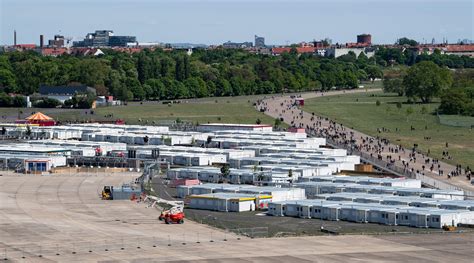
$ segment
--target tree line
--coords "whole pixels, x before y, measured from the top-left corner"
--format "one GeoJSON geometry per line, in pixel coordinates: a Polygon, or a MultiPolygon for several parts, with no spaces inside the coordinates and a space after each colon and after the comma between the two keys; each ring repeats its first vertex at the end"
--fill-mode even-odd
{"type": "MultiPolygon", "coordinates": [[[[34,52],[16,52],[0,54],[0,88],[2,92],[29,95],[37,93],[40,85],[48,85],[55,86],[81,83],[95,88],[98,95],[111,95],[123,101],[136,100],[168,100],[214,96],[230,96],[279,93],[284,92],[297,92],[313,90],[327,90],[335,87],[341,89],[357,88],[360,82],[382,77],[385,62],[405,64],[403,57],[393,60],[386,53],[397,53],[381,48],[374,57],[368,58],[362,52],[358,57],[352,52],[336,59],[320,57],[309,54],[298,55],[295,48],[279,56],[260,55],[237,49],[217,49],[211,50],[197,49],[190,56],[184,50],[164,51],[160,49],[152,50],[146,49],[138,53],[130,54],[107,49],[99,57],[66,55],[55,57],[42,56],[34,52]]],[[[428,58],[435,61],[453,58],[440,54],[433,54],[428,58]]],[[[473,58],[467,59],[463,57],[463,67],[474,67],[473,58]]],[[[68,103],[77,105],[81,101],[72,101],[68,103]]],[[[13,99],[8,103],[0,106],[13,105],[13,99]]]]}
{"type": "MultiPolygon", "coordinates": [[[[426,52],[418,55],[418,49],[413,47],[407,47],[403,49],[397,48],[390,48],[380,47],[375,54],[376,58],[378,64],[384,67],[396,64],[397,65],[402,65],[411,66],[417,63],[425,61],[430,61],[442,67],[446,67],[458,69],[469,68],[474,68],[474,59],[470,57],[466,56],[448,55],[444,54],[443,55],[439,49],[435,49],[431,55],[426,52]]],[[[413,45],[416,41],[413,43],[409,42],[414,40],[407,40],[400,43],[410,43],[409,46],[413,45]]]]}
{"type": "Polygon", "coordinates": [[[341,88],[357,88],[360,81],[383,77],[381,68],[377,66],[373,58],[369,59],[364,55],[357,57],[352,53],[336,59],[316,57],[308,54],[299,55],[293,50],[278,57],[252,54],[243,50],[223,49],[194,51],[192,55],[188,55],[183,51],[165,51],[158,49],[153,51],[147,50],[134,54],[105,50],[105,55],[96,57],[65,55],[57,57],[44,57],[32,52],[21,52],[5,53],[0,55],[0,87],[4,92],[28,95],[37,93],[40,85],[64,85],[79,83],[94,87],[99,95],[112,95],[123,101],[136,100],[165,100],[214,96],[231,96],[305,91],[312,90],[326,90],[334,87],[341,88]]]}

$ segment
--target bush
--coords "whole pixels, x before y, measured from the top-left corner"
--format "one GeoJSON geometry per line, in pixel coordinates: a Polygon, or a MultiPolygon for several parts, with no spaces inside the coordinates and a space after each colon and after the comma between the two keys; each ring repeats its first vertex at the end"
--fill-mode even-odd
{"type": "Polygon", "coordinates": [[[12,101],[11,97],[6,94],[7,93],[2,92],[1,94],[0,92],[0,107],[11,107],[12,103],[12,101]]]}
{"type": "Polygon", "coordinates": [[[281,125],[282,121],[281,119],[277,118],[276,117],[274,125],[275,127],[279,127],[281,125]]]}
{"type": "Polygon", "coordinates": [[[64,104],[66,106],[83,109],[90,109],[95,99],[95,97],[92,93],[89,93],[85,94],[76,94],[72,99],[68,100],[65,101],[64,104]]]}
{"type": "Polygon", "coordinates": [[[21,96],[17,96],[11,97],[5,93],[3,92],[1,93],[0,94],[0,107],[26,107],[26,101],[25,97],[21,96]]]}
{"type": "Polygon", "coordinates": [[[445,91],[441,97],[441,103],[438,109],[440,113],[445,114],[464,114],[469,115],[469,111],[468,107],[469,103],[469,99],[465,95],[460,89],[450,89],[445,91]]]}
{"type": "Polygon", "coordinates": [[[380,106],[381,104],[381,103],[378,99],[376,102],[376,106],[380,106]]]}
{"type": "Polygon", "coordinates": [[[37,101],[34,105],[35,107],[42,108],[56,108],[56,107],[61,105],[61,103],[59,100],[52,98],[44,98],[44,99],[37,101]]]}
{"type": "Polygon", "coordinates": [[[12,102],[12,106],[15,107],[25,107],[27,106],[26,99],[24,96],[15,96],[14,98],[13,96],[12,102]]]}

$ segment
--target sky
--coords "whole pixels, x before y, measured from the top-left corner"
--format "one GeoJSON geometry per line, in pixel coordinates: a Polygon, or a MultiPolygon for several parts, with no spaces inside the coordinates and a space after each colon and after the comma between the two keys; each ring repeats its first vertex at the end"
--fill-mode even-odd
{"type": "Polygon", "coordinates": [[[39,34],[45,35],[45,42],[56,34],[61,34],[79,41],[88,33],[100,29],[112,29],[116,35],[136,35],[139,42],[187,43],[220,44],[229,40],[239,42],[254,40],[254,35],[264,36],[267,44],[275,44],[280,45],[317,39],[330,38],[335,43],[356,42],[356,34],[371,33],[373,43],[394,43],[399,37],[407,37],[422,42],[431,42],[433,37],[439,43],[445,38],[454,43],[459,39],[474,39],[474,0],[57,0],[0,0],[0,45],[9,45],[13,43],[13,32],[16,28],[18,43],[39,43],[39,34]]]}

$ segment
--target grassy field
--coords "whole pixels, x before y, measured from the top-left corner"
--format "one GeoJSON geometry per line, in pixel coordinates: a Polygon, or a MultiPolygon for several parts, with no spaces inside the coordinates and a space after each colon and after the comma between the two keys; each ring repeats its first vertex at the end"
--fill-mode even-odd
{"type": "MultiPolygon", "coordinates": [[[[474,166],[474,134],[472,129],[467,127],[455,127],[440,124],[437,116],[433,114],[439,105],[436,101],[429,104],[406,104],[406,98],[380,92],[372,92],[367,93],[338,95],[312,99],[307,101],[304,107],[305,111],[312,112],[328,117],[347,126],[374,136],[379,135],[389,139],[393,142],[411,148],[415,143],[419,145],[419,149],[425,152],[430,151],[431,155],[441,159],[443,150],[446,150],[445,145],[447,141],[449,145],[448,151],[453,158],[449,163],[474,166]],[[376,130],[383,127],[391,131],[380,134],[376,130]],[[402,102],[402,107],[398,110],[396,102],[402,102]],[[413,110],[413,114],[407,114],[408,107],[413,110]],[[376,100],[380,101],[380,106],[376,105],[376,100]],[[424,137],[432,137],[425,141],[424,137]],[[424,106],[426,114],[422,111],[424,106]],[[416,130],[411,130],[412,125],[416,130]]],[[[454,115],[452,119],[459,119],[454,115]]],[[[467,118],[462,118],[465,123],[467,118]]]]}
{"type": "MultiPolygon", "coordinates": [[[[97,120],[108,120],[123,119],[129,124],[135,124],[154,123],[169,123],[178,119],[184,121],[204,123],[210,122],[225,123],[238,123],[253,124],[258,119],[262,120],[262,124],[273,124],[275,120],[255,110],[253,106],[254,101],[263,96],[242,96],[238,97],[206,98],[205,99],[183,100],[178,104],[172,104],[168,105],[153,101],[140,103],[138,102],[130,102],[127,106],[107,107],[96,108],[94,115],[90,115],[88,110],[58,109],[19,109],[23,112],[20,117],[24,118],[30,115],[31,112],[40,111],[60,121],[69,120],[76,121],[83,121],[92,119],[97,120]],[[106,118],[105,115],[113,114],[113,118],[106,118]]],[[[18,118],[18,109],[12,108],[0,108],[0,116],[6,116],[10,121],[18,118]]]]}

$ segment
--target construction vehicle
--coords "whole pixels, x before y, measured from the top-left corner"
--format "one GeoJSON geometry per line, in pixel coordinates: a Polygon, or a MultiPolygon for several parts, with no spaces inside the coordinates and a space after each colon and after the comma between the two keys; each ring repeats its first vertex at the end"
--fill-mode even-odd
{"type": "Polygon", "coordinates": [[[101,196],[102,196],[102,200],[113,200],[113,186],[104,186],[101,196]]]}
{"type": "Polygon", "coordinates": [[[443,225],[442,229],[445,231],[454,231],[456,230],[456,226],[452,226],[448,225],[450,226],[446,225],[443,225]]]}
{"type": "Polygon", "coordinates": [[[102,200],[129,200],[134,201],[138,199],[141,195],[142,194],[142,190],[140,186],[138,186],[130,184],[124,184],[121,186],[116,187],[112,186],[104,186],[101,196],[102,200]]]}
{"type": "Polygon", "coordinates": [[[164,220],[166,224],[173,224],[171,223],[183,224],[184,222],[184,218],[185,216],[183,211],[176,207],[172,207],[172,208],[168,210],[164,210],[160,215],[158,219],[163,221],[164,220]]]}
{"type": "Polygon", "coordinates": [[[165,221],[166,224],[170,224],[175,223],[181,224],[184,223],[184,218],[185,216],[183,211],[184,207],[184,202],[182,201],[172,201],[163,199],[153,196],[147,195],[144,200],[145,201],[152,201],[152,203],[149,207],[154,207],[155,205],[160,204],[172,207],[169,209],[163,210],[158,218],[161,221],[165,221]]]}

